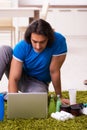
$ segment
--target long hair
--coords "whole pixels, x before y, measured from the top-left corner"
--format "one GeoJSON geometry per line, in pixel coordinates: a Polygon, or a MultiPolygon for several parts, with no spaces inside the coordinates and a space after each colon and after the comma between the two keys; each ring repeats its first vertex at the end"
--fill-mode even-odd
{"type": "Polygon", "coordinates": [[[41,19],[37,20],[36,20],[31,23],[27,28],[25,32],[24,38],[26,42],[31,44],[31,34],[34,33],[41,35],[43,35],[47,37],[48,39],[47,47],[48,46],[49,48],[52,44],[54,40],[54,32],[50,24],[47,22],[41,19]]]}

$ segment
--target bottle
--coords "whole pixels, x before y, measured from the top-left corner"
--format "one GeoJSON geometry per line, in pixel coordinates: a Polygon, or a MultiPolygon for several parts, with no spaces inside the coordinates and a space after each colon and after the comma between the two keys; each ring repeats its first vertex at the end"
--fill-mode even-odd
{"type": "Polygon", "coordinates": [[[50,117],[51,113],[52,113],[56,111],[56,104],[54,99],[54,95],[52,93],[51,95],[49,105],[48,110],[48,114],[50,117]]]}
{"type": "Polygon", "coordinates": [[[4,95],[2,94],[0,94],[0,121],[3,121],[4,117],[4,95]]]}
{"type": "Polygon", "coordinates": [[[61,103],[60,96],[61,95],[57,95],[56,108],[56,112],[60,112],[61,103]]]}

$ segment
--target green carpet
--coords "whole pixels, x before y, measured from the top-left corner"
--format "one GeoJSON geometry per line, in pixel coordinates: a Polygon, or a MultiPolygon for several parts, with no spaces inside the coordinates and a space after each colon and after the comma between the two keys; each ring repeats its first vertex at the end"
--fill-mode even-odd
{"type": "MultiPolygon", "coordinates": [[[[7,103],[5,103],[5,114],[4,121],[1,121],[0,124],[0,130],[87,130],[87,116],[85,115],[78,116],[73,119],[70,119],[65,121],[61,121],[54,119],[50,117],[46,119],[20,119],[8,120],[7,117],[7,103]]],[[[77,94],[77,103],[87,103],[87,91],[78,91],[77,94]]],[[[67,92],[62,92],[64,97],[67,98],[68,98],[68,92],[66,91],[67,92]]]]}

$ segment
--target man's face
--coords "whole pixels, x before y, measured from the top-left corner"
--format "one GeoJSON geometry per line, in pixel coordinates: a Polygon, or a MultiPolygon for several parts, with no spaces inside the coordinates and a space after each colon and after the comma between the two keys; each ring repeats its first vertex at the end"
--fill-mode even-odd
{"type": "Polygon", "coordinates": [[[43,35],[35,34],[37,33],[32,33],[31,36],[31,42],[33,47],[35,51],[40,53],[41,52],[46,48],[48,40],[48,38],[43,35]]]}

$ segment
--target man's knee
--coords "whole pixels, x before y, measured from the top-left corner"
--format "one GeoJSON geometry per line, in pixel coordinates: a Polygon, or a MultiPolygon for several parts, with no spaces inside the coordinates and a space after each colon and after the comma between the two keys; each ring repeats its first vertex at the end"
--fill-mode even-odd
{"type": "Polygon", "coordinates": [[[4,45],[0,47],[0,50],[3,54],[3,52],[6,53],[12,54],[12,48],[9,46],[4,45]]]}
{"type": "Polygon", "coordinates": [[[1,46],[0,49],[0,80],[2,78],[3,74],[7,71],[9,74],[9,69],[12,57],[12,48],[9,46],[1,46]]]}
{"type": "Polygon", "coordinates": [[[4,45],[0,47],[0,57],[2,57],[4,61],[5,58],[7,62],[8,61],[12,59],[12,55],[13,51],[11,47],[9,46],[4,45]]]}

